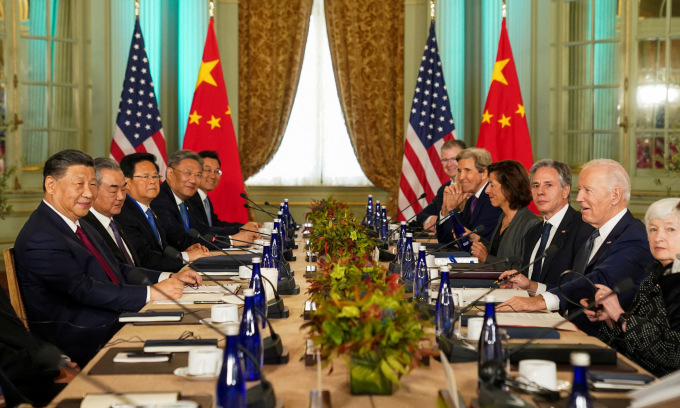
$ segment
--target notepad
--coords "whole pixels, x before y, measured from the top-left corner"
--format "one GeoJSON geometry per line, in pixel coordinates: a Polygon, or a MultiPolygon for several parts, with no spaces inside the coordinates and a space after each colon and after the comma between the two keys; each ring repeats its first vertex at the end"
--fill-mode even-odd
{"type": "Polygon", "coordinates": [[[80,406],[82,408],[93,408],[110,407],[114,405],[123,405],[121,404],[136,406],[154,406],[175,403],[178,401],[179,394],[176,392],[167,392],[163,393],[136,393],[114,394],[94,394],[86,395],[80,406]]]}
{"type": "Polygon", "coordinates": [[[184,314],[183,312],[143,312],[141,313],[122,313],[119,317],[119,322],[123,323],[146,322],[175,322],[179,321],[183,318],[184,314]]]}
{"type": "Polygon", "coordinates": [[[202,348],[213,348],[217,347],[217,339],[174,339],[170,340],[145,340],[143,351],[148,352],[187,352],[191,350],[202,348]]]}

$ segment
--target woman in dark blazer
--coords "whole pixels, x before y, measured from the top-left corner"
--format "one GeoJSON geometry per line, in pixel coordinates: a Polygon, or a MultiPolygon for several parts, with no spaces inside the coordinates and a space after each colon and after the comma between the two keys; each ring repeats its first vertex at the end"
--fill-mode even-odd
{"type": "MultiPolygon", "coordinates": [[[[680,268],[674,266],[674,262],[679,265],[680,247],[680,198],[666,198],[653,203],[649,208],[645,216],[651,254],[656,260],[647,269],[648,275],[641,283],[628,313],[622,308],[617,295],[608,296],[612,290],[604,285],[596,284],[598,291],[595,296],[596,303],[602,305],[602,310],[585,312],[590,321],[603,321],[598,334],[600,339],[656,376],[663,376],[680,369],[680,268]]],[[[587,299],[580,302],[587,306],[587,299]]]]}
{"type": "MultiPolygon", "coordinates": [[[[512,257],[515,261],[498,264],[498,269],[512,269],[520,266],[524,243],[524,238],[528,230],[540,222],[537,216],[527,208],[532,200],[528,174],[523,165],[517,161],[511,160],[504,160],[492,164],[488,167],[489,177],[489,183],[485,191],[488,195],[492,205],[501,208],[503,212],[499,218],[490,242],[482,238],[473,243],[471,250],[471,254],[479,259],[479,263],[491,263],[498,262],[506,258],[512,257]]],[[[474,236],[473,240],[478,237],[474,236]]]]}

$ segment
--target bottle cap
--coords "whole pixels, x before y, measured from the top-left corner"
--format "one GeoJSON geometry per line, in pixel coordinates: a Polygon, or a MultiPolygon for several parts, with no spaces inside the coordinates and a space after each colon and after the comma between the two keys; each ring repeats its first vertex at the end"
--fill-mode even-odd
{"type": "Polygon", "coordinates": [[[588,353],[582,352],[572,352],[570,355],[570,361],[572,366],[588,367],[590,364],[590,356],[588,353]]]}
{"type": "Polygon", "coordinates": [[[401,225],[406,225],[406,221],[401,221],[401,225]]]}
{"type": "Polygon", "coordinates": [[[495,303],[496,299],[495,300],[495,296],[491,295],[487,295],[485,299],[485,303],[495,303]]]}
{"type": "Polygon", "coordinates": [[[233,323],[225,325],[225,335],[228,336],[235,336],[239,335],[240,327],[239,329],[239,324],[233,323]]]}
{"type": "Polygon", "coordinates": [[[406,233],[406,237],[413,237],[413,234],[411,233],[406,233]]]}
{"type": "Polygon", "coordinates": [[[285,202],[287,203],[289,201],[288,198],[285,198],[284,201],[285,202]]]}
{"type": "Polygon", "coordinates": [[[281,201],[280,206],[284,206],[285,205],[283,201],[282,203],[281,201]]]}
{"type": "Polygon", "coordinates": [[[254,264],[256,263],[260,263],[261,262],[261,258],[259,257],[253,257],[251,262],[254,264]]]}
{"type": "Polygon", "coordinates": [[[253,289],[248,288],[243,290],[243,295],[246,297],[250,297],[254,296],[254,292],[253,289]]]}
{"type": "Polygon", "coordinates": [[[273,228],[271,232],[273,236],[273,234],[278,234],[278,229],[274,228],[274,230],[273,228]]]}
{"type": "Polygon", "coordinates": [[[425,246],[421,245],[419,249],[420,252],[425,252],[427,248],[425,246]]]}
{"type": "Polygon", "coordinates": [[[381,207],[382,209],[386,209],[386,206],[382,205],[381,207]]]}
{"type": "Polygon", "coordinates": [[[440,272],[448,272],[450,271],[450,267],[447,265],[445,265],[440,267],[440,272]]]}
{"type": "Polygon", "coordinates": [[[370,194],[367,196],[372,198],[373,197],[372,194],[370,194]]]}

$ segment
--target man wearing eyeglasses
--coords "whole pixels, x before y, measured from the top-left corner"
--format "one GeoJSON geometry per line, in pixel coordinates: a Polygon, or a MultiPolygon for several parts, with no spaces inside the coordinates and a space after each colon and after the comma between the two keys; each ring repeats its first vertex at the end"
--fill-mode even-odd
{"type": "MultiPolygon", "coordinates": [[[[196,218],[206,223],[210,229],[219,235],[234,235],[239,233],[241,227],[253,231],[257,231],[261,225],[256,222],[249,222],[245,224],[237,222],[231,222],[220,220],[216,214],[210,198],[207,193],[216,189],[220,181],[222,173],[221,169],[221,162],[216,151],[205,150],[198,153],[203,161],[203,172],[198,192],[188,199],[189,211],[193,213],[196,218]],[[217,227],[223,230],[221,232],[216,230],[217,227]]],[[[253,236],[254,239],[258,238],[253,236]]]]}
{"type": "Polygon", "coordinates": [[[203,176],[203,160],[196,152],[189,150],[180,150],[169,156],[166,180],[160,187],[160,191],[157,197],[152,201],[151,206],[157,214],[161,225],[166,231],[170,244],[180,246],[190,243],[199,243],[187,233],[191,229],[197,229],[202,235],[209,232],[219,235],[226,235],[222,241],[229,241],[233,238],[232,246],[247,246],[257,237],[252,233],[243,231],[230,235],[228,230],[212,228],[200,218],[196,216],[196,212],[191,209],[192,204],[187,200],[197,193],[200,184],[203,176]]]}
{"type": "Polygon", "coordinates": [[[199,244],[194,244],[191,240],[181,243],[169,243],[166,232],[159,219],[150,206],[152,201],[158,196],[160,189],[160,178],[155,156],[149,153],[134,153],[124,157],[121,161],[120,166],[127,184],[127,195],[120,214],[113,217],[120,224],[129,242],[136,252],[142,266],[151,269],[175,272],[181,269],[185,263],[209,255],[208,249],[199,244]],[[184,250],[181,260],[164,253],[167,246],[172,246],[179,250],[184,250]]]}

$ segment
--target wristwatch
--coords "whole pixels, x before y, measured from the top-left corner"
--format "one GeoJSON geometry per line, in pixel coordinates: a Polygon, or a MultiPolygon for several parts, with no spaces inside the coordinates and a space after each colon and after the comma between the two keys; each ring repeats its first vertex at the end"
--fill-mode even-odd
{"type": "Polygon", "coordinates": [[[616,321],[616,323],[621,327],[622,327],[624,323],[628,322],[631,316],[631,313],[629,312],[624,312],[623,314],[622,312],[616,321]]]}

